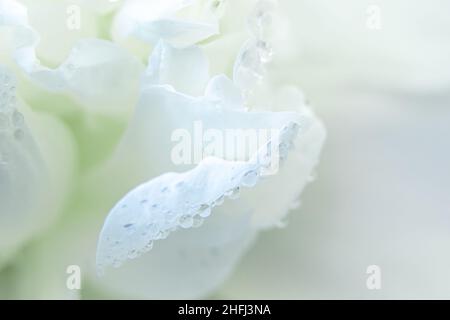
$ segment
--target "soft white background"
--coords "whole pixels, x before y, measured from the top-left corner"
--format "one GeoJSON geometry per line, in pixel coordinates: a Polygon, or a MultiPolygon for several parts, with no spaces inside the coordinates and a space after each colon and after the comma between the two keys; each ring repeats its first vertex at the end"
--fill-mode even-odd
{"type": "Polygon", "coordinates": [[[448,1],[396,1],[281,1],[283,10],[292,23],[295,42],[291,61],[280,74],[280,78],[289,77],[297,80],[326,124],[328,136],[318,170],[317,179],[303,194],[301,208],[291,213],[288,227],[263,234],[250,254],[246,256],[220,296],[241,298],[450,298],[450,26],[448,1]],[[373,291],[366,289],[366,267],[373,264],[379,265],[382,272],[382,289],[373,291]],[[381,30],[371,30],[366,27],[367,7],[372,4],[380,6],[382,21],[381,30]]]}

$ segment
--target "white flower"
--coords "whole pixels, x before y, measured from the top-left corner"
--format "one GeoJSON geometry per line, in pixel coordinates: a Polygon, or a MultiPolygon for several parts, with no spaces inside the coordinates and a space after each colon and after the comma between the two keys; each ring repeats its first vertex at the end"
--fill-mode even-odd
{"type": "Polygon", "coordinates": [[[25,6],[14,0],[0,0],[0,35],[6,54],[0,56],[0,74],[6,95],[0,95],[3,119],[1,154],[8,157],[0,166],[1,210],[1,261],[15,266],[14,288],[19,297],[62,298],[74,295],[66,286],[66,266],[81,265],[88,288],[83,293],[100,292],[115,297],[160,298],[194,298],[204,296],[221,285],[260,231],[279,225],[299,196],[317,163],[325,132],[322,124],[304,102],[301,92],[291,87],[279,88],[268,67],[272,55],[271,40],[277,37],[270,23],[273,17],[274,1],[167,1],[126,1],[121,5],[87,1],[63,2],[57,5],[49,1],[32,1],[25,6]],[[195,136],[195,121],[200,121],[205,128],[221,133],[237,129],[237,140],[245,139],[243,129],[256,131],[273,130],[253,152],[238,153],[236,157],[213,153],[199,162],[176,165],[171,157],[173,153],[172,135],[177,129],[195,136]],[[75,15],[72,27],[82,30],[74,33],[57,19],[41,19],[46,9],[59,12],[56,16],[75,15]],[[261,177],[268,163],[260,161],[268,155],[271,161],[282,162],[279,170],[272,175],[261,177]],[[121,265],[118,269],[108,269],[102,278],[95,273],[95,253],[100,268],[121,265]],[[84,11],[83,20],[76,21],[77,8],[84,11]],[[246,19],[234,14],[242,12],[248,17],[248,29],[246,19]],[[32,236],[39,239],[31,244],[27,242],[32,236]],[[111,39],[106,31],[111,28],[111,39]]]}

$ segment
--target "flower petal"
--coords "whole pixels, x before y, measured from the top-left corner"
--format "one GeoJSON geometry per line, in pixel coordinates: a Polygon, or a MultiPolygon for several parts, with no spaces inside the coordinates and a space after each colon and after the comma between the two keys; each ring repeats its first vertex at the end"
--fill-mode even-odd
{"type": "Polygon", "coordinates": [[[173,234],[156,245],[151,253],[144,254],[138,259],[130,260],[120,268],[108,270],[104,277],[92,279],[92,284],[101,291],[107,292],[112,297],[163,299],[167,298],[176,299],[190,299],[203,297],[215,290],[230,274],[241,257],[247,250],[252,243],[256,232],[250,227],[250,209],[235,202],[226,201],[224,205],[216,208],[214,215],[207,219],[201,227],[193,229],[183,229],[173,234]]]}
{"type": "Polygon", "coordinates": [[[173,0],[169,1],[163,1],[134,0],[126,2],[116,16],[113,26],[113,39],[121,43],[130,37],[136,38],[146,43],[155,44],[161,39],[165,40],[173,46],[182,47],[190,46],[211,36],[218,33],[218,26],[217,21],[208,21],[187,17],[180,18],[176,16],[177,12],[186,7],[192,5],[194,1],[173,0]]]}
{"type": "Polygon", "coordinates": [[[40,40],[36,31],[29,25],[26,7],[13,0],[0,0],[0,11],[5,12],[0,21],[0,26],[12,27],[14,44],[14,57],[16,62],[31,79],[49,91],[60,93],[68,93],[90,111],[118,114],[128,113],[138,93],[138,85],[143,66],[139,61],[115,44],[109,41],[94,39],[83,39],[76,42],[67,59],[54,70],[41,64],[37,57],[36,50],[40,40]]]}
{"type": "Polygon", "coordinates": [[[54,118],[41,114],[33,114],[15,97],[15,79],[4,68],[0,68],[0,204],[0,251],[4,257],[0,257],[0,263],[16,250],[18,246],[38,231],[48,225],[56,216],[64,203],[68,189],[68,182],[73,173],[74,167],[74,156],[72,140],[66,129],[54,118]]]}
{"type": "Polygon", "coordinates": [[[177,49],[163,41],[160,41],[153,50],[152,54],[150,57],[148,67],[145,75],[143,81],[145,85],[171,85],[178,91],[189,95],[198,96],[202,94],[209,78],[208,67],[208,62],[205,55],[199,47],[190,47],[181,49],[177,49]]]}

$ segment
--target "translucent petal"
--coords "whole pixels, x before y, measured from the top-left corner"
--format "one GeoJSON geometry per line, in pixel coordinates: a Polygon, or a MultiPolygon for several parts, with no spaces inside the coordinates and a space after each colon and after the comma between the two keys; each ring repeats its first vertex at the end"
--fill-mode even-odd
{"type": "Polygon", "coordinates": [[[224,205],[217,208],[212,216],[205,220],[202,226],[194,229],[183,229],[171,235],[166,239],[155,243],[152,251],[136,259],[130,260],[119,268],[109,270],[103,277],[89,279],[95,287],[113,297],[163,299],[167,298],[176,299],[190,299],[203,297],[215,290],[230,274],[241,257],[247,250],[255,236],[255,232],[250,225],[250,210],[244,206],[234,202],[226,201],[224,205]]]}
{"type": "Polygon", "coordinates": [[[67,60],[59,67],[58,71],[63,77],[67,86],[67,90],[77,98],[80,102],[91,110],[95,110],[104,113],[128,113],[138,94],[139,81],[143,66],[133,57],[113,43],[95,39],[86,39],[77,43],[67,60]]]}
{"type": "MultiPolygon", "coordinates": [[[[195,121],[202,119],[203,128],[224,131],[238,129],[238,140],[246,139],[246,129],[255,130],[279,129],[278,133],[265,139],[255,154],[239,153],[227,161],[216,158],[204,159],[192,170],[181,174],[169,173],[152,180],[134,189],[115,206],[108,217],[100,238],[98,262],[100,266],[116,264],[126,260],[128,256],[137,256],[144,252],[146,244],[157,239],[161,232],[165,235],[181,226],[192,227],[192,216],[199,215],[208,207],[215,203],[220,203],[224,196],[243,186],[254,186],[258,178],[264,170],[264,165],[260,159],[267,155],[272,141],[276,148],[278,157],[286,158],[287,149],[282,151],[280,146],[291,146],[299,128],[306,131],[314,120],[313,115],[306,112],[302,114],[293,112],[273,113],[245,112],[241,110],[223,109],[205,99],[186,96],[162,86],[150,86],[144,90],[134,118],[108,171],[123,175],[122,182],[130,188],[159,172],[167,172],[192,167],[192,164],[178,165],[173,162],[170,138],[174,130],[185,130],[195,135],[195,121]],[[156,126],[148,125],[149,119],[158,119],[156,126]],[[126,161],[129,165],[125,173],[120,165],[126,161]],[[175,186],[181,186],[178,190],[175,186]],[[153,164],[151,169],[149,163],[153,164]]],[[[225,152],[222,156],[225,160],[229,154],[225,152]]],[[[288,193],[287,197],[293,196],[288,193]]]]}
{"type": "Polygon", "coordinates": [[[172,85],[176,91],[195,96],[202,95],[209,78],[208,69],[208,62],[205,55],[199,47],[192,47],[181,49],[176,49],[164,41],[160,41],[154,49],[150,57],[148,66],[143,81],[145,85],[172,85]]]}
{"type": "Polygon", "coordinates": [[[81,1],[77,0],[62,0],[58,1],[46,0],[35,1],[31,0],[14,1],[12,0],[2,0],[0,6],[4,8],[5,15],[19,17],[15,14],[20,12],[19,20],[14,21],[16,24],[35,31],[36,35],[31,35],[28,30],[16,30],[27,43],[33,38],[38,43],[35,49],[37,57],[45,63],[51,66],[55,66],[61,63],[66,57],[75,42],[82,38],[98,36],[100,31],[96,20],[97,16],[90,6],[85,6],[81,7],[81,1]]]}
{"type": "Polygon", "coordinates": [[[0,67],[0,204],[0,253],[0,263],[16,250],[22,243],[51,222],[59,212],[66,199],[70,180],[73,174],[74,162],[73,142],[65,127],[55,119],[46,115],[31,113],[16,97],[15,81],[11,74],[4,69],[0,67]]]}
{"type": "Polygon", "coordinates": [[[189,46],[218,33],[218,26],[216,21],[206,21],[203,19],[196,19],[192,17],[185,17],[181,18],[177,17],[177,12],[186,7],[192,5],[194,1],[173,0],[169,1],[151,1],[136,0],[126,2],[116,16],[113,26],[113,38],[117,41],[121,42],[130,37],[136,38],[146,43],[155,44],[161,39],[165,40],[172,45],[179,47],[189,46]]]}
{"type": "Polygon", "coordinates": [[[12,27],[14,44],[14,56],[17,63],[28,76],[45,89],[56,92],[69,93],[90,111],[118,114],[128,113],[133,103],[133,98],[137,96],[139,80],[143,67],[138,60],[116,45],[107,41],[95,39],[85,39],[77,41],[69,55],[59,67],[52,69],[42,65],[36,55],[36,49],[39,43],[39,35],[29,26],[26,8],[17,2],[10,0],[1,0],[0,7],[4,13],[0,22],[0,26],[12,27]]]}

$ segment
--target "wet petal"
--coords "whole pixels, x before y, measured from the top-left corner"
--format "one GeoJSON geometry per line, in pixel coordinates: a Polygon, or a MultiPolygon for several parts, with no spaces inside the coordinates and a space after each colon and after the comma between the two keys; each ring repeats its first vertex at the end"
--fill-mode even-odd
{"type": "Polygon", "coordinates": [[[17,28],[15,32],[24,51],[30,51],[29,44],[36,44],[36,48],[32,49],[36,54],[36,56],[46,64],[53,66],[60,64],[66,57],[75,42],[81,38],[98,36],[100,31],[97,25],[95,12],[87,7],[81,8],[80,1],[59,1],[43,0],[39,1],[27,0],[20,1],[8,0],[2,0],[0,3],[0,11],[6,16],[10,23],[14,24],[17,28]],[[34,29],[35,33],[29,32],[34,29]]]}
{"type": "Polygon", "coordinates": [[[223,206],[217,207],[213,216],[207,219],[201,227],[190,229],[183,229],[171,235],[166,239],[155,244],[151,252],[147,253],[136,259],[130,260],[118,269],[110,269],[102,278],[90,278],[93,286],[113,297],[162,299],[166,298],[177,299],[190,299],[203,297],[215,290],[230,274],[241,257],[247,250],[252,243],[256,232],[250,227],[250,210],[244,206],[228,201],[223,206]]]}
{"type": "MultiPolygon", "coordinates": [[[[196,134],[196,124],[201,118],[201,124],[205,130],[214,129],[224,133],[228,130],[237,130],[237,141],[246,140],[247,130],[264,130],[277,129],[278,133],[259,142],[260,146],[254,153],[248,152],[233,154],[225,151],[209,154],[217,158],[204,159],[193,169],[182,174],[169,173],[154,179],[134,189],[115,206],[108,217],[100,238],[98,262],[100,266],[119,264],[130,256],[135,257],[148,250],[148,244],[165,236],[179,227],[191,227],[193,220],[214,205],[219,204],[226,195],[231,195],[242,186],[253,187],[262,173],[269,164],[259,161],[275,147],[273,155],[284,160],[300,128],[303,135],[315,121],[312,113],[280,112],[248,112],[240,110],[222,109],[207,99],[188,97],[163,86],[150,86],[144,90],[133,121],[121,144],[108,172],[122,175],[123,187],[128,184],[130,189],[146,177],[151,177],[158,172],[165,172],[192,167],[192,163],[174,163],[171,137],[176,130],[184,130],[192,136],[196,134]],[[125,161],[130,165],[125,172],[120,167],[125,161]],[[158,119],[158,125],[147,125],[151,119],[158,119]]],[[[269,226],[280,219],[279,210],[286,213],[288,205],[299,195],[298,187],[291,192],[284,192],[278,208],[270,207],[275,211],[273,220],[268,218],[269,210],[255,211],[254,222],[255,228],[269,226]]],[[[317,161],[315,153],[310,160],[306,155],[300,166],[305,170],[300,172],[298,184],[300,191],[309,175],[309,171],[317,161]]],[[[253,208],[259,202],[260,192],[254,199],[249,195],[245,197],[246,206],[253,208]]],[[[319,137],[305,139],[311,144],[317,143],[319,151],[323,138],[319,133],[319,137]]],[[[265,193],[270,186],[268,181],[267,186],[261,188],[261,193],[265,193]]],[[[324,129],[320,125],[319,132],[324,129]]]]}
{"type": "Polygon", "coordinates": [[[74,155],[72,139],[63,125],[55,119],[46,115],[31,113],[16,97],[15,81],[11,74],[4,69],[0,67],[0,197],[1,201],[0,212],[0,251],[2,255],[1,259],[6,258],[11,254],[26,240],[53,221],[67,198],[67,193],[69,189],[69,181],[73,175],[74,165],[74,155]]]}
{"type": "Polygon", "coordinates": [[[122,114],[129,112],[133,98],[137,96],[139,80],[143,67],[138,60],[116,45],[108,41],[96,39],[83,39],[76,42],[71,50],[69,55],[57,68],[53,69],[43,65],[37,57],[36,49],[40,43],[40,38],[38,34],[29,23],[26,7],[13,0],[1,0],[0,5],[1,11],[5,12],[0,20],[0,26],[12,28],[13,54],[16,62],[29,77],[36,83],[51,92],[64,93],[74,97],[83,107],[90,111],[105,113],[122,114]]]}

